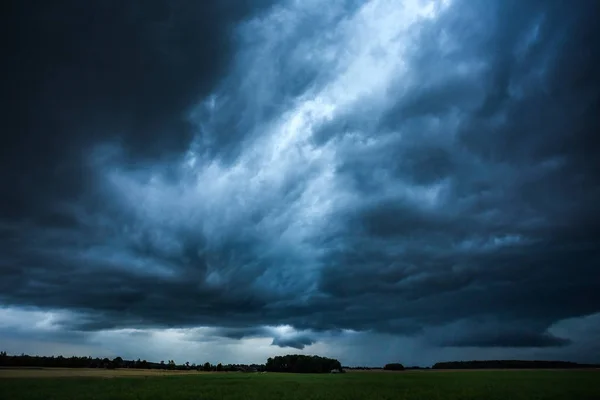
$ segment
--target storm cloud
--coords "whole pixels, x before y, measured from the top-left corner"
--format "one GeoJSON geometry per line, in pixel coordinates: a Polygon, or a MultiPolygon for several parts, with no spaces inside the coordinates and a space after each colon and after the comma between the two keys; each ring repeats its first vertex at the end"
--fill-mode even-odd
{"type": "MultiPolygon", "coordinates": [[[[559,1],[374,0],[368,1],[303,1],[185,2],[106,2],[21,5],[12,8],[14,41],[7,66],[9,103],[2,152],[3,199],[0,214],[0,303],[7,310],[0,319],[3,336],[17,335],[22,329],[2,321],[18,312],[55,313],[51,329],[82,340],[129,330],[177,332],[179,339],[191,342],[269,340],[272,347],[318,350],[321,341],[331,344],[330,355],[357,339],[378,352],[373,336],[417,342],[442,354],[467,348],[472,359],[498,353],[507,358],[535,350],[538,357],[563,356],[577,361],[588,356],[579,344],[594,332],[593,315],[600,313],[600,212],[600,138],[600,96],[598,4],[584,1],[571,6],[559,1]],[[577,321],[576,338],[555,329],[563,321],[577,321]]],[[[430,362],[429,352],[412,362],[430,362]]],[[[362,360],[381,360],[384,353],[362,360]]]]}

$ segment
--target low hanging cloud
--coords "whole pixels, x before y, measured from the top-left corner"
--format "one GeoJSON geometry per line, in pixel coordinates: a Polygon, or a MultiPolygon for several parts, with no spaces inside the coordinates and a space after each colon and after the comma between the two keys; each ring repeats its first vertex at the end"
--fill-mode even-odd
{"type": "Polygon", "coordinates": [[[239,341],[245,339],[267,339],[271,340],[271,345],[283,348],[293,348],[301,350],[317,342],[320,335],[318,333],[309,331],[299,331],[288,325],[281,325],[279,326],[258,326],[237,328],[233,327],[207,327],[187,329],[182,331],[186,340],[203,343],[206,342],[216,342],[224,340],[230,340],[239,341]]]}
{"type": "MultiPolygon", "coordinates": [[[[326,3],[311,1],[259,2],[234,15],[219,6],[208,6],[215,17],[207,35],[194,29],[202,12],[169,5],[171,20],[154,20],[149,5],[123,13],[146,21],[149,33],[142,35],[140,53],[125,61],[129,67],[153,59],[135,87],[124,87],[123,116],[105,104],[117,104],[123,77],[115,72],[105,92],[93,84],[90,90],[98,99],[75,110],[67,97],[56,103],[68,124],[47,123],[62,134],[49,152],[47,164],[29,158],[24,169],[18,156],[6,157],[11,185],[0,223],[0,304],[66,312],[59,329],[86,334],[132,329],[202,329],[197,341],[264,339],[281,348],[311,349],[337,331],[410,337],[437,348],[548,349],[572,348],[571,337],[549,331],[558,322],[600,312],[599,283],[594,278],[600,265],[599,172],[596,110],[600,104],[596,48],[600,42],[594,19],[599,7],[591,2],[569,7],[558,1],[333,1],[326,3]],[[216,52],[218,61],[195,70],[216,52]],[[104,110],[90,120],[90,110],[104,110]]],[[[44,111],[30,110],[34,121],[50,121],[44,111]]],[[[24,143],[14,141],[14,149],[24,152],[24,143]]],[[[30,136],[40,135],[35,127],[27,127],[30,136]]]]}
{"type": "Polygon", "coordinates": [[[431,329],[426,334],[427,340],[440,346],[462,348],[466,347],[489,348],[536,348],[565,347],[572,343],[570,339],[559,337],[550,332],[550,328],[533,320],[516,321],[512,324],[507,324],[503,321],[488,317],[486,318],[474,318],[455,321],[448,324],[431,329]]]}

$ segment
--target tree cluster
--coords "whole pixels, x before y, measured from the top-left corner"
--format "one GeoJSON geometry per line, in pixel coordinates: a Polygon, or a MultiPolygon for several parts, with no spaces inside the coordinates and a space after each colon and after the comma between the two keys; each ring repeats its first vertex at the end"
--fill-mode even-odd
{"type": "Polygon", "coordinates": [[[390,364],[386,364],[383,369],[385,370],[396,371],[401,371],[405,369],[403,365],[400,363],[388,363],[390,364]]]}
{"type": "Polygon", "coordinates": [[[268,358],[266,365],[266,370],[272,372],[310,373],[328,373],[334,370],[343,372],[341,364],[338,360],[324,357],[300,355],[287,355],[285,356],[277,356],[272,358],[268,358]]]}

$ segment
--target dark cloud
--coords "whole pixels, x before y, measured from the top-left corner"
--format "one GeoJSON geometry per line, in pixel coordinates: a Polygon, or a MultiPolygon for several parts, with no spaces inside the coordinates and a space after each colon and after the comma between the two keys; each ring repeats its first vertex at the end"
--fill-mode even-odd
{"type": "Polygon", "coordinates": [[[453,322],[428,331],[428,340],[439,345],[451,347],[504,348],[534,348],[565,347],[572,343],[570,339],[559,337],[549,331],[549,326],[530,318],[518,320],[513,320],[509,325],[493,317],[476,317],[453,322]]]}
{"type": "Polygon", "coordinates": [[[13,129],[1,160],[8,196],[1,209],[0,303],[11,306],[69,310],[78,316],[61,320],[62,330],[87,333],[120,328],[203,328],[191,340],[271,338],[274,346],[303,349],[333,331],[348,329],[375,334],[422,337],[439,347],[559,349],[576,346],[576,340],[550,329],[563,320],[599,313],[600,219],[595,209],[600,202],[598,119],[600,84],[597,68],[600,34],[594,22],[599,10],[594,1],[568,6],[558,1],[456,1],[433,17],[374,1],[367,4],[341,1],[318,9],[308,4],[247,2],[233,12],[225,5],[179,2],[78,5],[65,3],[13,10],[21,44],[8,67],[14,70],[9,126],[13,129]]]}
{"type": "Polygon", "coordinates": [[[297,337],[283,338],[274,338],[272,344],[282,348],[289,347],[299,349],[303,349],[307,346],[311,345],[315,343],[315,339],[308,336],[295,336],[297,337]]]}
{"type": "Polygon", "coordinates": [[[302,349],[316,342],[315,334],[297,332],[284,328],[283,330],[275,328],[259,327],[254,327],[252,328],[224,328],[216,329],[213,334],[216,336],[233,339],[272,337],[272,345],[273,345],[283,348],[289,347],[291,348],[302,349]]]}
{"type": "Polygon", "coordinates": [[[231,32],[235,23],[267,6],[269,1],[211,1],[203,2],[150,0],[122,2],[117,1],[95,2],[83,6],[79,1],[48,2],[26,1],[11,2],[6,14],[8,46],[5,51],[7,61],[4,66],[6,102],[1,159],[4,205],[1,211],[4,218],[40,218],[43,225],[62,217],[46,203],[78,197],[89,184],[91,177],[85,162],[94,144],[109,140],[121,143],[131,163],[139,163],[142,158],[170,158],[173,153],[185,149],[195,132],[187,117],[190,108],[222,79],[228,70],[232,54],[231,32]]]}

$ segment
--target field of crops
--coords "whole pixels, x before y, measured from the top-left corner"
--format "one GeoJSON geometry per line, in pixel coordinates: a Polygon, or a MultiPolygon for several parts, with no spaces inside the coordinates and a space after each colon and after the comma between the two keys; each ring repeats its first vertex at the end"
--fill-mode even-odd
{"type": "MultiPolygon", "coordinates": [[[[31,378],[27,374],[41,375],[31,371],[21,371],[19,378],[9,374],[9,370],[0,370],[0,399],[18,400],[23,399],[99,399],[123,399],[248,400],[325,399],[329,400],[348,399],[364,400],[371,399],[486,399],[510,400],[529,399],[547,399],[600,400],[600,371],[458,371],[446,372],[428,371],[371,373],[367,372],[352,372],[344,374],[313,375],[261,373],[200,373],[184,375],[173,373],[162,376],[121,376],[117,373],[93,377],[77,376],[77,371],[73,369],[73,376],[59,377],[50,374],[45,377],[31,378]]],[[[62,375],[68,375],[68,371],[63,371],[62,375]]]]}

